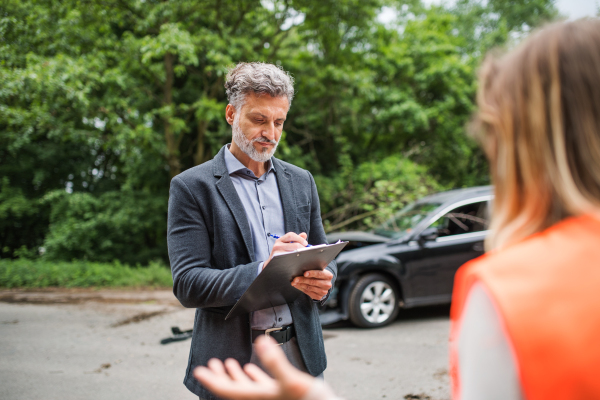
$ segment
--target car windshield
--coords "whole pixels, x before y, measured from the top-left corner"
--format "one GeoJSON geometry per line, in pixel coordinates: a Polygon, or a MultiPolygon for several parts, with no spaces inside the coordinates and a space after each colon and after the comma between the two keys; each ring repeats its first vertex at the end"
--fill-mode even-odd
{"type": "Polygon", "coordinates": [[[420,222],[429,215],[431,212],[441,205],[438,203],[413,203],[400,211],[392,217],[377,227],[374,231],[375,234],[387,237],[393,239],[397,239],[403,237],[411,232],[416,226],[420,222]]]}

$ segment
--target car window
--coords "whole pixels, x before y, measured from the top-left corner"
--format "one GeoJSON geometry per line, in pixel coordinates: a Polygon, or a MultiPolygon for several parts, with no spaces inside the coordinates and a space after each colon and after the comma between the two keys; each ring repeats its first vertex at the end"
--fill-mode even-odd
{"type": "Polygon", "coordinates": [[[438,228],[439,236],[450,236],[460,234],[483,231],[489,229],[489,203],[486,201],[464,205],[456,208],[441,217],[430,226],[438,228]]]}
{"type": "Polygon", "coordinates": [[[393,239],[397,239],[410,233],[418,223],[430,215],[431,212],[441,205],[438,203],[413,203],[397,213],[392,217],[374,229],[374,233],[383,236],[393,239]]]}

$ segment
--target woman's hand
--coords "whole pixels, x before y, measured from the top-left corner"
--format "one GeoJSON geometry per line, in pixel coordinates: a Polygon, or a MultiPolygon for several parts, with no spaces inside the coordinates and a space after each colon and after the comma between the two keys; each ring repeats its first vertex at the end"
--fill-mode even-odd
{"type": "Polygon", "coordinates": [[[207,367],[199,366],[194,371],[194,375],[199,382],[218,396],[233,400],[301,400],[315,383],[315,378],[298,370],[290,364],[284,353],[272,338],[262,336],[256,340],[255,345],[256,352],[265,368],[271,373],[274,379],[254,364],[246,364],[242,370],[237,360],[227,359],[224,363],[216,359],[209,360],[207,367]]]}

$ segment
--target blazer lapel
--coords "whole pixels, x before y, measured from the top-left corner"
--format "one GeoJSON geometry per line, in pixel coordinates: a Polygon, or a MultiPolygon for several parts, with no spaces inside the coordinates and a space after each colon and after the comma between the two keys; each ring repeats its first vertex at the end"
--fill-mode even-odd
{"type": "Polygon", "coordinates": [[[232,213],[240,231],[246,248],[252,261],[256,261],[253,247],[251,231],[244,207],[230,178],[224,159],[224,146],[219,153],[215,157],[215,161],[214,176],[220,178],[216,183],[217,188],[232,213]]]}
{"type": "Polygon", "coordinates": [[[284,221],[285,233],[289,232],[293,232],[297,233],[297,213],[296,198],[291,175],[280,161],[274,157],[272,158],[275,168],[277,181],[279,189],[284,217],[284,221]]]}

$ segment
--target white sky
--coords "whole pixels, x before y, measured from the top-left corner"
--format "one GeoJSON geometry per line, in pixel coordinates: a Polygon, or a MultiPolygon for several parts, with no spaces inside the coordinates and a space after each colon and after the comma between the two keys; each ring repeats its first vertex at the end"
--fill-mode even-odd
{"type": "MultiPolygon", "coordinates": [[[[600,0],[556,0],[555,4],[561,14],[565,15],[570,19],[576,19],[588,16],[597,16],[600,3],[600,0]]],[[[379,20],[383,22],[388,22],[394,18],[393,10],[384,6],[383,12],[379,16],[379,20]]],[[[421,0],[426,4],[439,4],[441,3],[450,4],[454,3],[454,0],[421,0]]]]}
{"type": "Polygon", "coordinates": [[[595,0],[557,0],[555,4],[560,12],[560,13],[565,15],[569,17],[569,19],[575,19],[587,16],[593,16],[597,15],[599,7],[599,2],[595,0]]]}

